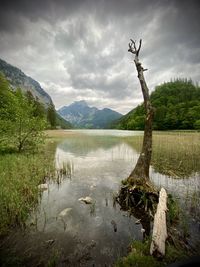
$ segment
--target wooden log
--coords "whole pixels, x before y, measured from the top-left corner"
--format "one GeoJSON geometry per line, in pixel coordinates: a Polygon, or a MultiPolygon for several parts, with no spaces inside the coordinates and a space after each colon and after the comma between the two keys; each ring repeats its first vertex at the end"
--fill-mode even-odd
{"type": "Polygon", "coordinates": [[[167,236],[166,214],[167,208],[167,194],[165,189],[163,188],[161,188],[159,195],[159,202],[158,204],[156,213],[154,217],[154,222],[153,229],[152,240],[150,248],[150,254],[156,257],[163,257],[165,254],[165,243],[167,236]]]}

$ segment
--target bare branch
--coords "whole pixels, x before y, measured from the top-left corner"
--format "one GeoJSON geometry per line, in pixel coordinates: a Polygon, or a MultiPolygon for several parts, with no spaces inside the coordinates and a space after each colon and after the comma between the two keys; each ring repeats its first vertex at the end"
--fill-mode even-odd
{"type": "Polygon", "coordinates": [[[138,51],[137,49],[137,56],[139,56],[140,48],[141,50],[142,39],[140,39],[138,51]]]}
{"type": "Polygon", "coordinates": [[[140,47],[141,49],[142,39],[140,39],[138,50],[136,46],[136,41],[135,41],[132,39],[130,39],[131,43],[128,44],[129,46],[128,52],[132,52],[131,53],[136,55],[137,56],[139,55],[140,47]]]}

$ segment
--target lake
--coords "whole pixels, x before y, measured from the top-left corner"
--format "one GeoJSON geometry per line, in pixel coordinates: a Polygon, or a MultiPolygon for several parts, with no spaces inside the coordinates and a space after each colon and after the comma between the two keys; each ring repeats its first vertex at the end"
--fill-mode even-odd
{"type": "MultiPolygon", "coordinates": [[[[60,179],[56,181],[49,180],[48,185],[48,189],[41,194],[39,204],[37,208],[31,215],[27,223],[27,227],[24,233],[16,231],[15,236],[12,240],[15,240],[15,246],[22,250],[28,248],[34,257],[40,257],[50,250],[54,258],[59,258],[59,266],[112,266],[117,259],[127,254],[129,244],[133,240],[143,240],[143,227],[138,221],[139,218],[130,217],[128,212],[122,211],[119,206],[113,200],[120,188],[121,180],[127,177],[132,170],[137,160],[139,154],[143,132],[137,131],[105,130],[71,130],[66,132],[66,136],[56,141],[55,159],[56,168],[65,170],[64,175],[60,174],[60,179]],[[91,197],[92,204],[85,204],[80,198],[91,197]]],[[[156,164],[151,166],[150,174],[152,182],[159,187],[163,187],[180,200],[180,204],[184,205],[186,217],[188,224],[188,230],[191,235],[190,242],[195,243],[199,236],[199,214],[197,208],[199,202],[200,182],[198,169],[193,172],[186,178],[178,179],[158,171],[158,166],[156,164]],[[192,196],[199,196],[195,203],[192,202],[192,196]],[[191,205],[193,204],[195,210],[191,214],[191,205]]],[[[159,158],[163,157],[159,150],[159,158]]]]}

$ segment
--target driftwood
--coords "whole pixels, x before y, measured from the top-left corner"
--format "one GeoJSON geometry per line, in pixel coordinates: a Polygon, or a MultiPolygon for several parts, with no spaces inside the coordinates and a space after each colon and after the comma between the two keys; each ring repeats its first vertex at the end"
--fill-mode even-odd
{"type": "Polygon", "coordinates": [[[159,202],[158,204],[156,213],[154,217],[154,222],[153,231],[152,240],[150,248],[150,254],[157,257],[163,257],[165,254],[165,243],[167,236],[166,216],[167,206],[167,194],[165,189],[163,188],[161,188],[159,195],[159,202]]]}

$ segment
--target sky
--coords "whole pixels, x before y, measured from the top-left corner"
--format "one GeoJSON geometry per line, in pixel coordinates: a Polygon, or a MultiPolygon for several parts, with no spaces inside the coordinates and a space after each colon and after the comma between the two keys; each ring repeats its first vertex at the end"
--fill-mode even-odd
{"type": "Polygon", "coordinates": [[[0,58],[19,68],[26,74],[39,82],[43,88],[51,97],[57,109],[63,106],[68,105],[75,101],[86,100],[89,105],[99,108],[111,108],[124,114],[132,109],[142,102],[142,95],[133,60],[133,55],[127,51],[130,38],[138,41],[142,38],[142,47],[140,53],[140,62],[149,70],[144,73],[150,92],[154,90],[156,86],[175,78],[190,78],[195,82],[200,82],[200,1],[196,0],[116,0],[33,0],[0,0],[0,58]]]}

